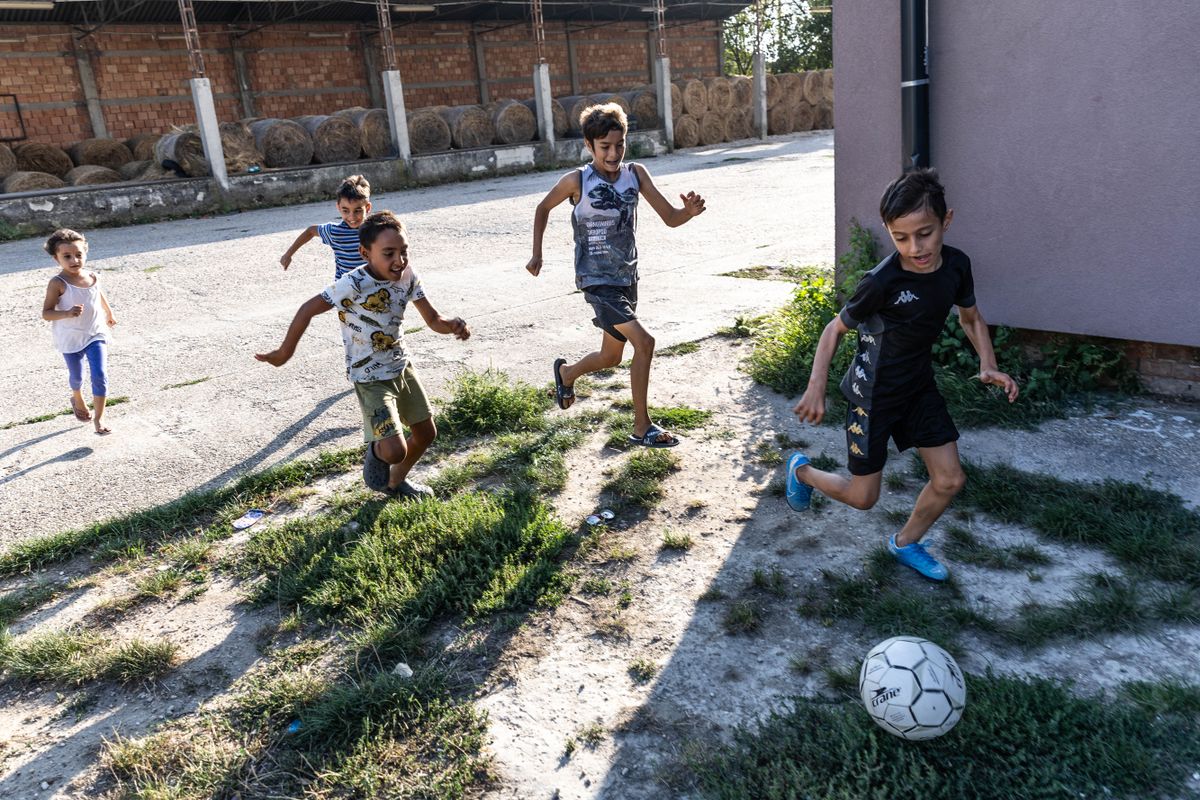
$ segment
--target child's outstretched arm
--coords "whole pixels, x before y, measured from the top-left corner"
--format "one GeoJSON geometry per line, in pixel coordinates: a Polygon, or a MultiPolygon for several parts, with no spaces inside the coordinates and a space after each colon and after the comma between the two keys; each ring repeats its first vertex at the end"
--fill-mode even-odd
{"type": "Polygon", "coordinates": [[[1016,381],[1007,374],[999,370],[988,327],[977,305],[969,307],[959,307],[959,318],[963,329],[980,358],[980,371],[978,377],[981,382],[998,386],[1003,390],[1011,404],[1018,398],[1019,390],[1016,381]]]}
{"type": "Polygon", "coordinates": [[[255,359],[279,367],[286,363],[294,354],[297,345],[307,328],[311,320],[316,316],[334,308],[318,294],[305,302],[298,310],[290,326],[280,347],[267,353],[255,354],[255,359]]]}
{"type": "Polygon", "coordinates": [[[656,212],[669,227],[677,227],[704,212],[705,208],[705,202],[703,198],[694,192],[690,192],[686,195],[680,194],[683,207],[675,207],[663,196],[654,183],[648,171],[640,164],[635,164],[641,193],[656,212]]]}
{"type": "Polygon", "coordinates": [[[441,316],[431,304],[426,297],[413,301],[429,329],[442,334],[452,334],[461,341],[470,338],[471,331],[466,322],[461,317],[449,318],[441,316]]]}
{"type": "Polygon", "coordinates": [[[280,263],[285,271],[290,266],[291,260],[295,252],[319,233],[316,225],[312,225],[300,233],[293,243],[283,255],[280,259],[280,263]]]}
{"type": "Polygon", "coordinates": [[[839,316],[835,316],[823,330],[816,349],[810,377],[806,390],[793,410],[800,420],[812,424],[819,424],[825,414],[825,400],[829,369],[841,339],[850,329],[844,324],[839,316]]]}
{"type": "Polygon", "coordinates": [[[561,178],[558,182],[538,205],[535,211],[533,234],[533,247],[532,256],[526,266],[527,271],[534,276],[538,276],[542,267],[542,243],[550,212],[554,208],[569,198],[577,198],[581,190],[581,183],[578,171],[572,171],[561,178]]]}
{"type": "Polygon", "coordinates": [[[113,314],[105,293],[102,290],[99,295],[101,306],[106,315],[106,322],[109,327],[115,326],[117,322],[113,314]]]}

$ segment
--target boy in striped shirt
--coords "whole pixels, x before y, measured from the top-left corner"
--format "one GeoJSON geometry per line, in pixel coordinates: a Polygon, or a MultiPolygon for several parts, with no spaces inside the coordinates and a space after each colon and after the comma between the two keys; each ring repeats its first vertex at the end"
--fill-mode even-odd
{"type": "Polygon", "coordinates": [[[289,268],[293,254],[302,246],[318,235],[322,242],[333,249],[335,262],[335,281],[351,270],[364,266],[366,262],[361,255],[358,229],[371,211],[369,182],[363,175],[351,175],[344,180],[337,193],[337,207],[342,220],[307,227],[296,239],[279,261],[285,271],[289,268]]]}

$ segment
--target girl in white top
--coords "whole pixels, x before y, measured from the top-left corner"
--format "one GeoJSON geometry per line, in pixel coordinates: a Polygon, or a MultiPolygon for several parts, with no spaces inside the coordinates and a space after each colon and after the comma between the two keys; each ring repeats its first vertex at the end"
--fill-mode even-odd
{"type": "Polygon", "coordinates": [[[72,409],[78,420],[92,420],[97,434],[103,435],[112,432],[102,422],[107,392],[107,356],[108,328],[117,324],[95,272],[84,269],[87,253],[87,243],[82,235],[70,229],[60,229],[51,235],[44,246],[60,268],[60,272],[48,282],[41,317],[53,323],[53,338],[56,349],[63,354],[68,367],[72,409]],[[90,414],[82,395],[82,361],[87,358],[93,397],[94,416],[90,414]]]}

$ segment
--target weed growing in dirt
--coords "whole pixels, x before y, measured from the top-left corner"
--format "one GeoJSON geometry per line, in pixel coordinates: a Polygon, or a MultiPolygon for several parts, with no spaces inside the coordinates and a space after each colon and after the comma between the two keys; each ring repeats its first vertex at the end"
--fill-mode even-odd
{"type": "Polygon", "coordinates": [[[722,621],[725,632],[731,635],[752,633],[758,629],[764,617],[763,611],[756,602],[749,600],[740,600],[731,604],[727,609],[722,621]]]}
{"type": "Polygon", "coordinates": [[[0,629],[5,628],[22,615],[49,602],[61,594],[65,587],[59,584],[47,582],[38,582],[31,585],[12,591],[0,596],[0,629]]]}
{"type": "MultiPolygon", "coordinates": [[[[61,416],[71,416],[75,412],[69,408],[62,410],[7,423],[0,425],[0,430],[5,430],[19,426],[38,423],[51,420],[61,416]]],[[[110,408],[114,406],[129,402],[130,398],[127,396],[118,396],[106,399],[106,408],[110,408]]]]}
{"type": "Polygon", "coordinates": [[[628,670],[629,675],[636,684],[644,684],[650,681],[654,677],[658,670],[658,666],[654,662],[647,659],[639,658],[630,663],[628,670]]]}
{"type": "Polygon", "coordinates": [[[170,642],[148,642],[136,639],[123,642],[111,641],[96,633],[79,629],[69,629],[14,638],[5,634],[0,636],[0,669],[18,678],[31,681],[45,681],[75,685],[100,680],[127,682],[155,677],[169,671],[175,664],[178,647],[170,642]]]}
{"type": "Polygon", "coordinates": [[[693,541],[690,535],[685,533],[677,532],[667,529],[663,535],[661,545],[661,550],[676,551],[681,552],[689,550],[693,545],[693,541]]]}
{"type": "Polygon", "coordinates": [[[777,466],[785,462],[783,453],[768,440],[758,442],[754,449],[756,462],[765,466],[777,466]]]}
{"type": "Polygon", "coordinates": [[[431,481],[431,485],[438,496],[447,496],[471,484],[490,479],[502,479],[512,487],[547,493],[561,491],[567,479],[565,453],[581,443],[590,427],[589,420],[583,416],[557,420],[540,430],[500,435],[482,451],[472,454],[459,463],[443,467],[431,481]]]}
{"type": "Polygon", "coordinates": [[[908,481],[902,473],[894,472],[890,472],[884,475],[884,482],[887,488],[896,491],[905,489],[908,485],[908,481]]]}
{"type": "Polygon", "coordinates": [[[589,578],[582,582],[580,589],[584,594],[595,595],[608,595],[612,590],[612,583],[609,579],[597,576],[589,578]]]}
{"type": "Polygon", "coordinates": [[[914,746],[880,730],[854,701],[836,704],[800,699],[770,716],[757,727],[737,730],[732,744],[693,752],[691,764],[701,796],[716,798],[752,797],[761,800],[807,796],[846,800],[875,797],[881,785],[894,797],[968,797],[985,800],[1049,796],[1135,798],[1182,795],[1200,752],[1200,730],[1193,715],[1175,713],[1157,715],[1133,703],[1073,695],[1068,688],[1049,680],[967,675],[970,709],[951,734],[914,746]]]}
{"type": "Polygon", "coordinates": [[[1050,557],[1043,551],[1032,545],[1019,545],[1007,548],[998,547],[981,542],[970,530],[958,525],[946,525],[944,550],[947,555],[957,561],[994,569],[1023,571],[1033,566],[1045,566],[1051,563],[1050,557]]]}
{"type": "Polygon", "coordinates": [[[602,494],[612,496],[614,506],[648,509],[656,506],[664,497],[662,484],[667,475],[679,469],[680,460],[678,456],[664,449],[648,449],[632,454],[601,489],[602,494]]]}
{"type": "Polygon", "coordinates": [[[211,380],[211,376],[205,376],[173,384],[163,385],[162,390],[170,390],[199,384],[211,380]]]}
{"type": "Polygon", "coordinates": [[[716,331],[718,336],[737,339],[753,337],[758,330],[766,323],[768,315],[748,317],[736,316],[732,325],[720,328],[716,331]]]}
{"type": "Polygon", "coordinates": [[[660,356],[667,357],[691,354],[700,350],[700,341],[688,341],[675,344],[655,351],[655,357],[660,356]]]}
{"type": "Polygon", "coordinates": [[[437,418],[439,441],[450,442],[471,436],[538,430],[545,426],[544,412],[550,408],[552,401],[543,391],[524,382],[514,381],[501,371],[490,369],[482,372],[466,371],[450,384],[450,399],[439,403],[441,411],[437,418]]]}
{"type": "Polygon", "coordinates": [[[809,265],[805,266],[787,265],[756,265],[721,274],[721,276],[748,279],[785,281],[797,283],[813,277],[825,277],[831,275],[833,268],[829,265],[809,265]]]}
{"type": "Polygon", "coordinates": [[[1166,714],[1200,716],[1200,686],[1173,679],[1157,682],[1138,681],[1125,683],[1121,687],[1122,695],[1156,717],[1166,714]]]}

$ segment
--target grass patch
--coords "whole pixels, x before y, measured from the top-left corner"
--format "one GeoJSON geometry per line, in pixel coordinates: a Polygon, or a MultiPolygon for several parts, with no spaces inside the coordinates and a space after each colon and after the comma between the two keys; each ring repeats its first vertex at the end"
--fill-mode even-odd
{"type": "Polygon", "coordinates": [[[202,377],[179,383],[164,385],[161,390],[167,390],[181,388],[198,384],[211,380],[211,375],[202,377]]]}
{"type": "Polygon", "coordinates": [[[1121,687],[1122,695],[1156,717],[1167,714],[1189,715],[1195,717],[1200,716],[1200,686],[1172,679],[1158,682],[1137,681],[1125,683],[1121,687]]]}
{"type": "Polygon", "coordinates": [[[607,578],[595,576],[587,579],[580,585],[580,589],[584,594],[595,595],[608,595],[612,590],[613,586],[611,581],[607,578]]]}
{"type": "Polygon", "coordinates": [[[1139,704],[1072,695],[1068,688],[1048,680],[968,675],[968,710],[951,734],[916,746],[889,735],[872,723],[857,702],[836,704],[800,699],[765,719],[757,728],[739,728],[732,744],[693,751],[690,761],[701,797],[770,800],[805,797],[853,800],[876,798],[884,786],[888,797],[974,798],[978,800],[1009,800],[1013,798],[1088,797],[1136,798],[1182,796],[1200,753],[1200,729],[1193,714],[1155,715],[1139,704]]]}
{"type": "Polygon", "coordinates": [[[1045,566],[1051,563],[1050,557],[1043,551],[1032,545],[1019,545],[1008,548],[1001,548],[983,543],[966,528],[953,524],[946,527],[946,538],[944,550],[948,556],[958,561],[992,569],[1024,571],[1034,566],[1045,566]]]}
{"type": "Polygon", "coordinates": [[[113,642],[96,633],[79,629],[71,629],[16,638],[5,635],[0,638],[0,669],[17,678],[32,681],[44,681],[74,685],[100,680],[127,682],[155,677],[168,671],[175,665],[178,646],[168,642],[148,642],[136,639],[124,642],[113,642]]]}
{"type": "MultiPolygon", "coordinates": [[[[15,421],[0,425],[0,430],[6,430],[19,426],[38,423],[51,420],[61,416],[71,416],[75,413],[71,408],[66,409],[33,417],[29,417],[19,421],[15,421]]],[[[118,396],[106,399],[106,409],[129,402],[130,398],[127,396],[118,396]]]]}
{"type": "Polygon", "coordinates": [[[716,334],[721,337],[739,339],[753,337],[768,320],[769,315],[760,315],[749,317],[739,316],[735,317],[734,322],[729,326],[718,328],[716,334]]]}
{"type": "Polygon", "coordinates": [[[568,451],[582,442],[591,426],[587,418],[574,417],[556,420],[543,429],[501,435],[490,445],[457,464],[443,468],[430,483],[439,496],[446,496],[467,486],[491,478],[502,479],[514,488],[551,493],[559,491],[565,486],[568,477],[565,456],[568,451]]]}
{"type": "Polygon", "coordinates": [[[689,550],[693,545],[693,541],[690,535],[686,533],[672,531],[668,529],[664,533],[661,542],[660,549],[664,550],[681,552],[689,550]]]}
{"type": "Polygon", "coordinates": [[[647,659],[638,658],[629,664],[628,672],[633,682],[640,685],[650,682],[658,671],[658,666],[654,662],[647,659]]]}
{"type": "Polygon", "coordinates": [[[770,440],[763,440],[756,445],[754,450],[756,462],[765,466],[777,466],[783,464],[785,459],[783,454],[770,440]]]}
{"type": "Polygon", "coordinates": [[[749,599],[743,599],[733,603],[727,608],[722,620],[722,624],[726,632],[731,635],[747,634],[752,633],[760,627],[765,615],[759,604],[749,599]]]}
{"type": "Polygon", "coordinates": [[[700,351],[700,341],[685,341],[660,349],[655,352],[656,356],[668,357],[691,354],[700,351]]]}
{"type": "Polygon", "coordinates": [[[832,267],[828,265],[812,265],[806,266],[784,265],[756,265],[721,274],[721,276],[747,279],[785,281],[796,283],[815,277],[824,277],[832,275],[832,267]]]}
{"type": "Polygon", "coordinates": [[[482,372],[468,371],[462,374],[451,383],[451,398],[440,403],[441,411],[437,419],[440,440],[454,441],[471,436],[510,433],[542,429],[546,423],[542,414],[552,406],[552,400],[540,389],[520,381],[514,381],[501,371],[490,369],[482,372]]]}
{"type": "Polygon", "coordinates": [[[664,449],[645,449],[630,456],[601,489],[602,493],[609,495],[613,498],[613,504],[622,507],[651,508],[657,505],[664,497],[662,485],[666,476],[679,469],[680,457],[664,449]]]}
{"type": "Polygon", "coordinates": [[[0,629],[5,628],[22,615],[43,605],[59,596],[64,589],[63,585],[46,582],[38,582],[26,587],[12,591],[0,596],[0,629]]]}

